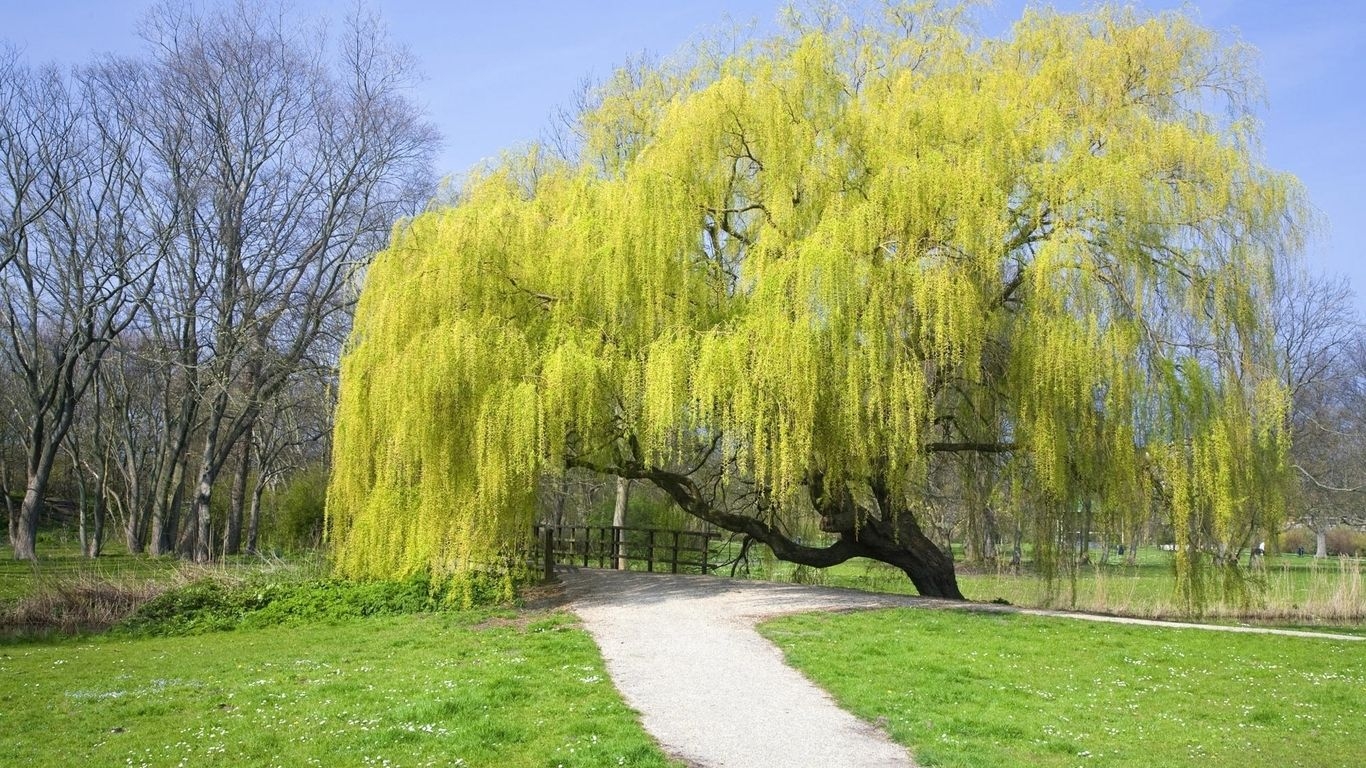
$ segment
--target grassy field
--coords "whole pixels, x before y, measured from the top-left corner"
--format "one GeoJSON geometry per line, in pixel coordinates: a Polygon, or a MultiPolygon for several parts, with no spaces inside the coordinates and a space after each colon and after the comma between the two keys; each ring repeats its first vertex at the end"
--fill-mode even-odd
{"type": "MultiPolygon", "coordinates": [[[[1170,553],[1145,547],[1134,566],[1126,566],[1116,558],[1109,563],[1084,566],[1077,571],[1075,580],[1063,572],[1050,582],[1030,570],[959,568],[959,586],[968,598],[980,601],[1003,600],[1024,607],[1067,609],[1155,618],[1177,618],[1186,615],[1177,594],[1170,553]]],[[[1366,620],[1366,559],[1337,558],[1323,559],[1283,555],[1265,557],[1262,566],[1246,570],[1246,591],[1227,595],[1212,587],[1203,615],[1205,619],[1253,621],[1280,625],[1361,627],[1366,620]]],[[[804,569],[763,557],[761,552],[750,568],[750,577],[783,581],[797,581],[878,591],[914,594],[914,587],[900,570],[876,561],[856,560],[822,570],[804,569]]]]}
{"type": "Polygon", "coordinates": [[[923,765],[959,768],[1009,766],[1307,766],[1341,768],[1366,764],[1360,726],[1366,719],[1366,647],[1361,643],[1125,626],[1032,617],[908,609],[867,613],[787,617],[764,624],[760,630],[783,649],[790,661],[856,715],[883,724],[893,738],[909,746],[923,765]]]}
{"type": "MultiPolygon", "coordinates": [[[[184,637],[136,638],[123,634],[60,640],[0,641],[0,768],[52,765],[131,766],[555,766],[670,765],[610,685],[597,650],[568,614],[542,611],[478,610],[324,620],[283,613],[289,626],[251,629],[252,617],[227,622],[237,630],[184,637]]],[[[1228,766],[1246,764],[1341,766],[1366,764],[1357,727],[1366,717],[1366,645],[954,612],[914,610],[781,619],[763,627],[794,663],[852,711],[885,727],[927,766],[1228,766]]],[[[332,595],[320,561],[241,560],[207,568],[122,554],[86,561],[70,549],[52,547],[37,566],[0,560],[0,608],[75,584],[109,581],[181,586],[206,577],[250,591],[264,585],[295,589],[295,600],[270,605],[345,609],[365,594],[361,588],[332,595]]],[[[1285,624],[1328,624],[1361,634],[1361,561],[1269,558],[1257,595],[1261,618],[1285,624]],[[1336,604],[1356,610],[1329,617],[1336,604]]],[[[1133,567],[1087,568],[1076,579],[1077,608],[1160,616],[1175,609],[1167,554],[1152,549],[1133,567]]],[[[1014,604],[1071,607],[1071,581],[1047,583],[1031,574],[962,573],[963,590],[974,599],[1006,598],[1014,604]]],[[[886,591],[913,591],[902,574],[883,565],[857,562],[818,572],[763,562],[753,575],[886,591]]],[[[1219,603],[1214,616],[1247,615],[1219,603]]]]}
{"type": "Polygon", "coordinates": [[[363,619],[343,623],[141,640],[114,638],[0,645],[0,766],[526,766],[535,768],[670,765],[611,686],[592,640],[565,614],[484,611],[363,619]]]}

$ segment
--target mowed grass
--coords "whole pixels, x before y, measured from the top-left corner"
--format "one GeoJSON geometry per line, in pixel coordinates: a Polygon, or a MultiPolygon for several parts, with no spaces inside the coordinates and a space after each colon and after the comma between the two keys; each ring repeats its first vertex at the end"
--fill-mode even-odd
{"type": "Polygon", "coordinates": [[[528,766],[535,767],[672,766],[643,730],[610,683],[595,645],[566,613],[481,612],[414,615],[173,638],[130,640],[109,636],[88,640],[0,645],[0,766],[528,766]]]}
{"type": "Polygon", "coordinates": [[[789,662],[834,695],[843,707],[870,721],[882,723],[893,738],[910,747],[921,765],[959,768],[1010,766],[1309,766],[1324,768],[1366,765],[1366,745],[1360,728],[1366,721],[1366,643],[1180,629],[1123,626],[1075,620],[918,609],[873,612],[794,616],[765,623],[760,630],[783,649],[789,662]]]}

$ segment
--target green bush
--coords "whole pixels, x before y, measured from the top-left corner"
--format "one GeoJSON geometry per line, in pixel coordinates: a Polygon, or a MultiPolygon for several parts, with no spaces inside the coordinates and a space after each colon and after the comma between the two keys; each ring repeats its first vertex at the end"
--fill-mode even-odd
{"type": "Polygon", "coordinates": [[[270,515],[265,536],[270,545],[288,551],[297,551],[319,547],[324,525],[324,512],[328,475],[325,467],[315,467],[293,475],[285,485],[270,495],[266,501],[267,511],[270,515]]]}
{"type": "Polygon", "coordinates": [[[206,579],[168,590],[144,604],[129,618],[119,624],[118,629],[139,635],[184,635],[231,629],[235,627],[245,608],[242,593],[215,580],[206,579]]]}
{"type": "Polygon", "coordinates": [[[402,581],[350,581],[334,578],[230,584],[211,579],[201,580],[166,592],[144,604],[134,615],[119,624],[117,630],[136,635],[185,635],[242,628],[257,628],[307,622],[337,622],[361,617],[432,612],[509,602],[513,588],[507,578],[481,577],[458,582],[433,582],[425,573],[402,581]]]}

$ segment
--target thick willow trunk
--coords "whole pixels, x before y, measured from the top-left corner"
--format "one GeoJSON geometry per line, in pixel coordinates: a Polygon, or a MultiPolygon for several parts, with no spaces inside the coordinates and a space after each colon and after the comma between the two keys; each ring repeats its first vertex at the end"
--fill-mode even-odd
{"type": "Polygon", "coordinates": [[[826,496],[818,476],[811,482],[811,496],[822,516],[822,528],[838,535],[837,540],[826,547],[812,547],[794,541],[774,526],[756,517],[728,512],[713,505],[689,475],[629,462],[621,466],[606,467],[579,460],[571,460],[570,465],[631,479],[647,480],[670,496],[684,511],[725,530],[743,535],[767,545],[778,560],[820,568],[836,565],[857,557],[864,557],[894,565],[905,573],[922,596],[961,600],[965,599],[958,587],[951,558],[924,534],[910,510],[898,509],[884,485],[874,482],[872,487],[880,509],[869,512],[858,510],[848,490],[826,496]]]}
{"type": "Polygon", "coordinates": [[[922,596],[961,600],[965,599],[958,586],[952,560],[942,549],[923,533],[913,515],[907,511],[902,511],[893,519],[865,519],[857,530],[840,531],[842,541],[850,541],[852,555],[865,557],[893,565],[904,572],[922,596]]]}

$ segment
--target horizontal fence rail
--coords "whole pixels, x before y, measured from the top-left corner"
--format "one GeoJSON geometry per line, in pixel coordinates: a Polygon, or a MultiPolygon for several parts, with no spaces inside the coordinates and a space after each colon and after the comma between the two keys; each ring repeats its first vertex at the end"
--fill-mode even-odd
{"type": "Polygon", "coordinates": [[[630,570],[632,563],[642,563],[646,571],[707,573],[711,570],[710,553],[712,540],[719,538],[716,533],[642,527],[569,525],[534,525],[533,532],[538,543],[547,580],[551,577],[555,562],[590,567],[630,570]]]}

